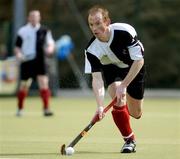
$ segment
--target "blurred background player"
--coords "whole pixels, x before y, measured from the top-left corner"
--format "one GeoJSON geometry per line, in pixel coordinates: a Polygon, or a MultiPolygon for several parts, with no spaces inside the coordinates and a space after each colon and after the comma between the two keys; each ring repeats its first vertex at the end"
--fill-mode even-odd
{"type": "Polygon", "coordinates": [[[109,16],[108,10],[100,6],[94,6],[89,10],[88,15],[88,20],[89,26],[94,36],[89,43],[85,51],[85,73],[92,73],[92,85],[95,96],[97,103],[97,108],[96,112],[101,120],[104,116],[103,111],[105,90],[104,86],[104,82],[107,84],[109,93],[112,99],[117,95],[117,103],[113,106],[112,115],[115,123],[123,137],[125,143],[121,149],[121,153],[128,153],[135,152],[136,143],[135,140],[135,136],[131,128],[130,123],[130,115],[138,120],[142,114],[142,109],[144,90],[144,62],[143,53],[144,49],[141,43],[137,38],[137,34],[134,28],[128,24],[122,23],[113,23],[112,25],[109,16]]]}
{"type": "Polygon", "coordinates": [[[37,80],[40,94],[41,97],[43,102],[43,112],[44,116],[51,116],[54,114],[50,111],[49,106],[49,99],[51,95],[51,92],[49,88],[49,80],[47,74],[45,59],[45,56],[51,56],[54,52],[55,47],[55,43],[52,37],[51,31],[49,30],[45,27],[40,24],[41,19],[40,12],[37,10],[33,10],[29,12],[28,19],[28,23],[20,28],[18,31],[16,40],[15,45],[14,52],[17,59],[20,63],[20,82],[19,89],[17,93],[18,105],[17,116],[21,116],[24,105],[24,101],[26,96],[27,96],[29,88],[32,82],[32,79],[37,80]]]}

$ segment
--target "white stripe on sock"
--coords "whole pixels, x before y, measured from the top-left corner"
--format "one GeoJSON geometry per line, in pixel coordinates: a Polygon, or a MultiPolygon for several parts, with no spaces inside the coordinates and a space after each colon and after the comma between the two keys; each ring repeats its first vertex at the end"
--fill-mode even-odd
{"type": "Polygon", "coordinates": [[[133,135],[134,135],[133,131],[131,134],[127,136],[123,136],[124,139],[128,139],[129,138],[133,135]]]}

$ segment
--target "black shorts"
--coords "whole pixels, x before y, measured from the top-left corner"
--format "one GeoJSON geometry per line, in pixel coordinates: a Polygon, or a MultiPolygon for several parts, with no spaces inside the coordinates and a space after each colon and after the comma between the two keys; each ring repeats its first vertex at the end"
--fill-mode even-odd
{"type": "Polygon", "coordinates": [[[38,74],[39,75],[46,75],[47,73],[47,72],[44,59],[38,60],[39,59],[34,59],[29,61],[23,62],[21,63],[20,68],[20,79],[22,80],[26,80],[30,78],[33,78],[35,80],[38,74]]]}
{"type": "MultiPolygon", "coordinates": [[[[129,71],[129,68],[119,68],[118,66],[111,64],[109,65],[104,65],[103,68],[103,75],[105,83],[108,86],[114,82],[117,81],[122,81],[126,76],[129,71]]],[[[143,99],[144,95],[144,71],[145,73],[144,65],[142,68],[135,78],[129,85],[127,88],[127,93],[132,97],[136,99],[143,99]]]]}

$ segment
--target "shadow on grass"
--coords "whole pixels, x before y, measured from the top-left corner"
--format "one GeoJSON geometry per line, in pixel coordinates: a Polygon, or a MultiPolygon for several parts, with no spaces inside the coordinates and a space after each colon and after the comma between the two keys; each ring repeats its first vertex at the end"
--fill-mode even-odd
{"type": "Polygon", "coordinates": [[[120,152],[115,151],[117,152],[108,152],[100,151],[102,152],[98,151],[77,151],[74,153],[79,154],[120,154],[120,152]]]}
{"type": "MultiPolygon", "coordinates": [[[[0,154],[0,157],[9,157],[14,156],[12,157],[16,157],[20,156],[18,157],[23,156],[38,156],[47,155],[45,156],[49,155],[49,156],[53,155],[57,156],[61,155],[60,156],[62,155],[59,153],[8,153],[6,154],[0,154]]],[[[100,151],[102,152],[98,151],[76,151],[75,154],[118,154],[121,152],[108,152],[100,151]]]]}

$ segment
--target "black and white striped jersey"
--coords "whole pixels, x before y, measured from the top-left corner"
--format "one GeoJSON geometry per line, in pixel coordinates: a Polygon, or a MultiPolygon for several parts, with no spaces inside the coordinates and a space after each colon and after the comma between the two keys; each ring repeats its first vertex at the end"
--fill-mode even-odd
{"type": "Polygon", "coordinates": [[[19,29],[17,35],[15,46],[21,48],[22,52],[26,58],[30,60],[35,58],[36,57],[38,53],[43,53],[43,48],[44,48],[46,44],[54,43],[54,41],[51,32],[44,27],[40,25],[38,25],[35,27],[34,27],[29,23],[19,29]]]}
{"type": "Polygon", "coordinates": [[[88,45],[85,50],[85,73],[100,72],[102,69],[102,65],[112,64],[116,65],[121,68],[125,68],[130,67],[134,60],[139,60],[143,58],[143,54],[144,50],[142,43],[137,39],[137,34],[135,30],[131,25],[124,23],[114,23],[109,26],[110,28],[111,34],[110,38],[108,42],[102,42],[97,39],[97,38],[93,37],[90,41],[88,45]]]}

